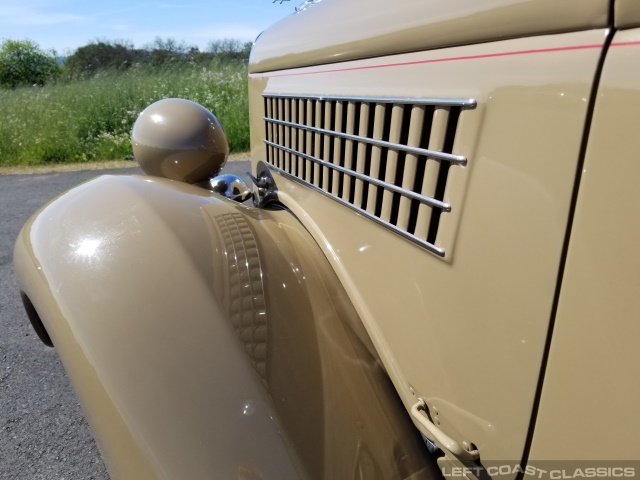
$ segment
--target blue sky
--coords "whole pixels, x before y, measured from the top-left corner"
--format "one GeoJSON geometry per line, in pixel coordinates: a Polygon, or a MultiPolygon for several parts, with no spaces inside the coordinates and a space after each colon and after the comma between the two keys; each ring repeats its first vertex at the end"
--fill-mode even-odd
{"type": "Polygon", "coordinates": [[[257,35],[268,26],[284,16],[289,15],[302,0],[279,1],[264,0],[184,0],[184,4],[177,0],[152,1],[122,0],[99,1],[93,0],[0,0],[0,39],[30,39],[36,42],[44,49],[54,49],[60,54],[70,53],[76,48],[96,39],[129,40],[139,47],[151,42],[157,36],[164,38],[170,37],[204,49],[211,39],[233,38],[245,41],[254,40],[257,35]]]}

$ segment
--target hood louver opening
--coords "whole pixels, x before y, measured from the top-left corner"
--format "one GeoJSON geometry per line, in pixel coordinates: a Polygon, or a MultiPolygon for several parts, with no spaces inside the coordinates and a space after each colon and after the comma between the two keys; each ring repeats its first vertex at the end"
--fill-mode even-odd
{"type": "Polygon", "coordinates": [[[451,154],[461,110],[475,107],[476,101],[465,99],[434,99],[284,95],[264,94],[267,155],[267,163],[286,175],[315,188],[440,256],[446,255],[444,249],[435,245],[441,215],[451,211],[452,206],[443,200],[450,167],[466,166],[467,157],[451,154]]]}

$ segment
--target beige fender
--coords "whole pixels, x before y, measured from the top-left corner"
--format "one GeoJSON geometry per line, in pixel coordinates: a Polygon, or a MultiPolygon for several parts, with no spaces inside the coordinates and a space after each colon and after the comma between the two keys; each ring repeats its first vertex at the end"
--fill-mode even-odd
{"type": "Polygon", "coordinates": [[[435,478],[432,464],[393,387],[381,367],[357,315],[327,261],[308,233],[289,212],[260,210],[233,203],[200,188],[158,178],[103,176],[72,190],[47,205],[26,224],[16,244],[14,262],[21,290],[28,296],[58,351],[88,417],[112,478],[210,479],[215,478],[263,479],[308,478],[435,478]]]}

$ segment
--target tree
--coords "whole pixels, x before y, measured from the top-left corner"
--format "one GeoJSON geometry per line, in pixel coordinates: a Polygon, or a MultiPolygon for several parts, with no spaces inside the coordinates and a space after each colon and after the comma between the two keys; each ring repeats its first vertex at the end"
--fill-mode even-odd
{"type": "Polygon", "coordinates": [[[198,47],[184,42],[179,42],[171,38],[164,39],[158,36],[153,41],[142,48],[147,52],[146,64],[147,63],[155,67],[163,67],[180,63],[191,62],[202,63],[212,57],[200,51],[198,47]]]}
{"type": "Polygon", "coordinates": [[[57,77],[61,70],[57,63],[54,51],[43,51],[38,44],[30,40],[4,40],[0,46],[0,86],[6,88],[14,88],[21,85],[42,85],[49,80],[57,77]]]}
{"type": "Polygon", "coordinates": [[[96,41],[79,48],[70,56],[65,61],[65,65],[71,75],[86,74],[92,74],[99,70],[106,69],[124,70],[130,67],[135,63],[143,58],[144,54],[141,50],[135,50],[132,44],[121,41],[116,42],[102,41],[96,41]]]}
{"type": "Polygon", "coordinates": [[[216,57],[227,60],[236,60],[240,59],[244,60],[248,60],[252,45],[252,42],[241,42],[238,40],[225,38],[225,39],[210,41],[207,47],[207,52],[216,57]]]}

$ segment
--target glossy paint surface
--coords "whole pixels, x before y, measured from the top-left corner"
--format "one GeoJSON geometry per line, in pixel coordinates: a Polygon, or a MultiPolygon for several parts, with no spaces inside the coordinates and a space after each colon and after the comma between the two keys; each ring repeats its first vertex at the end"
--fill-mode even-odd
{"type": "Polygon", "coordinates": [[[640,333],[638,288],[640,284],[640,225],[638,221],[640,166],[639,162],[640,140],[637,130],[640,101],[640,29],[616,33],[606,60],[599,89],[582,177],[549,359],[532,446],[531,459],[565,459],[638,460],[636,433],[640,427],[638,408],[640,368],[637,343],[640,333]],[[560,431],[564,441],[555,441],[560,431]],[[591,439],[604,440],[594,444],[591,439]],[[594,415],[603,421],[593,421],[594,415]]]}
{"type": "Polygon", "coordinates": [[[404,0],[398,3],[385,0],[324,0],[303,11],[285,18],[265,31],[258,39],[252,51],[250,62],[250,72],[255,73],[312,65],[326,64],[399,53],[500,40],[511,38],[605,27],[607,23],[609,0],[498,0],[486,1],[466,0],[453,3],[446,0],[404,0]]]}
{"type": "Polygon", "coordinates": [[[197,103],[185,99],[169,98],[155,102],[141,112],[134,125],[131,134],[132,149],[136,160],[145,173],[152,175],[190,183],[205,181],[216,175],[224,165],[229,154],[228,142],[222,126],[211,112],[197,103]]]}
{"type": "Polygon", "coordinates": [[[363,321],[409,413],[419,396],[437,411],[441,430],[459,443],[475,444],[484,460],[521,460],[526,442],[550,317],[592,81],[606,32],[592,31],[528,38],[252,75],[251,82],[253,161],[264,160],[261,89],[270,93],[435,98],[470,98],[478,101],[475,109],[461,112],[452,154],[468,157],[467,166],[450,170],[444,199],[454,207],[441,218],[437,241],[448,253],[444,261],[307,187],[276,174],[280,198],[314,235],[335,269],[363,321]]]}
{"type": "Polygon", "coordinates": [[[49,332],[81,400],[113,478],[235,478],[250,479],[319,478],[434,478],[424,446],[405,413],[349,300],[317,245],[290,213],[261,211],[235,204],[194,186],[152,177],[102,177],[74,189],[51,203],[27,224],[16,246],[14,261],[22,289],[29,295],[49,332]]]}
{"type": "Polygon", "coordinates": [[[614,13],[615,11],[615,23],[617,28],[627,28],[640,26],[640,5],[637,1],[631,0],[615,0],[614,13]]]}
{"type": "MultiPolygon", "coordinates": [[[[476,445],[483,460],[520,461],[526,440],[553,304],[589,96],[605,34],[608,2],[600,0],[462,2],[453,13],[450,2],[361,2],[324,1],[266,31],[252,53],[250,87],[253,161],[265,160],[262,93],[475,99],[479,107],[462,114],[453,153],[468,156],[468,165],[451,173],[445,194],[455,209],[443,219],[439,241],[451,254],[444,261],[310,189],[276,174],[280,199],[293,211],[304,227],[288,213],[251,210],[222,200],[203,190],[154,178],[102,179],[75,190],[50,205],[29,224],[16,248],[16,266],[22,285],[42,315],[89,416],[114,478],[431,478],[434,474],[410,422],[409,409],[422,397],[440,429],[457,442],[476,445]]],[[[633,29],[616,35],[606,62],[591,133],[530,460],[636,458],[638,371],[635,351],[640,233],[633,222],[637,203],[637,124],[640,33],[633,29]]],[[[637,1],[615,0],[615,23],[624,29],[639,24],[637,1]]]]}

